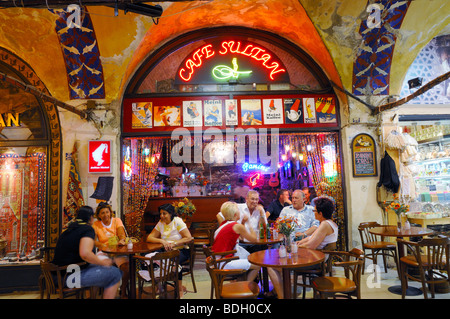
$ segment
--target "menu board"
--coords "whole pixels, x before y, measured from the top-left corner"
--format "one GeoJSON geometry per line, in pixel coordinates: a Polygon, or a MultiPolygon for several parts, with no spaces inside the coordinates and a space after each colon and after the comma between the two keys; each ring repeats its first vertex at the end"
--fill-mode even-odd
{"type": "Polygon", "coordinates": [[[353,177],[358,177],[377,176],[376,151],[376,147],[374,140],[369,134],[361,133],[354,137],[352,141],[352,150],[353,172],[353,177]]]}

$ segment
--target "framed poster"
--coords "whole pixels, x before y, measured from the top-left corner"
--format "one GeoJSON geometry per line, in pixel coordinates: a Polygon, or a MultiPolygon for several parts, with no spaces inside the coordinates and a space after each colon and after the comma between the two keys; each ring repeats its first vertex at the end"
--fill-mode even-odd
{"type": "Polygon", "coordinates": [[[222,100],[205,100],[204,103],[204,125],[207,126],[222,126],[223,122],[222,117],[222,100]]]}
{"type": "Polygon", "coordinates": [[[263,99],[263,108],[264,120],[264,124],[283,124],[283,103],[282,99],[263,99]]]}
{"type": "Polygon", "coordinates": [[[202,102],[201,100],[197,100],[195,101],[183,101],[183,126],[186,127],[201,127],[203,124],[202,106],[202,102]]]}
{"type": "Polygon", "coordinates": [[[351,146],[352,148],[353,175],[353,176],[358,177],[377,176],[376,150],[376,146],[374,140],[370,135],[363,133],[357,135],[353,138],[351,146]]]}
{"type": "Polygon", "coordinates": [[[89,159],[88,162],[88,173],[111,173],[111,141],[93,140],[89,141],[88,148],[89,159]]]}

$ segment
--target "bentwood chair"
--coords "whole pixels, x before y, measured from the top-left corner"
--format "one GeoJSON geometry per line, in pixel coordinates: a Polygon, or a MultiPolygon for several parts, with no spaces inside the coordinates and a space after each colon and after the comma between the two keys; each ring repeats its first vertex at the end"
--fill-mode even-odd
{"type": "Polygon", "coordinates": [[[196,253],[193,239],[192,241],[187,244],[189,251],[190,255],[189,259],[181,263],[180,264],[182,268],[181,272],[183,276],[188,275],[190,274],[193,287],[195,294],[197,291],[194,275],[194,268],[196,253]]]}
{"type": "MultiPolygon", "coordinates": [[[[306,295],[306,288],[312,288],[311,282],[313,278],[323,276],[328,272],[331,276],[332,266],[332,258],[328,257],[325,262],[322,263],[316,267],[298,268],[293,270],[293,275],[294,279],[293,286],[293,295],[295,300],[297,297],[297,286],[303,287],[302,298],[305,299],[306,295]],[[299,282],[298,277],[302,275],[302,282],[299,282]]],[[[336,250],[336,243],[330,243],[319,251],[325,252],[334,251],[336,250]]]]}
{"type": "Polygon", "coordinates": [[[215,230],[217,227],[217,222],[202,222],[192,228],[191,232],[194,239],[194,245],[195,249],[201,251],[201,250],[204,245],[209,246],[213,245],[214,238],[214,234],[215,230]]]}
{"type": "Polygon", "coordinates": [[[323,276],[314,278],[311,283],[314,291],[314,297],[324,299],[330,297],[334,298],[343,296],[349,299],[353,296],[360,300],[361,296],[360,290],[361,276],[361,271],[364,261],[364,252],[358,248],[354,248],[349,252],[330,251],[328,254],[338,259],[339,261],[334,262],[334,267],[343,267],[344,271],[345,277],[323,276]]]}
{"type": "Polygon", "coordinates": [[[228,283],[224,283],[225,278],[234,275],[238,275],[243,274],[247,271],[243,269],[220,269],[215,266],[216,262],[212,256],[208,256],[205,261],[207,270],[211,278],[212,283],[215,291],[215,295],[217,299],[256,299],[260,291],[257,283],[253,281],[233,281],[228,283]]]}
{"type": "Polygon", "coordinates": [[[174,250],[158,253],[151,257],[137,256],[132,256],[137,260],[140,265],[141,270],[137,271],[138,283],[138,298],[141,299],[143,294],[151,295],[155,300],[157,296],[167,299],[169,295],[169,290],[173,290],[175,299],[180,299],[178,273],[179,259],[179,250],[174,250]],[[151,291],[149,292],[144,289],[144,283],[151,283],[151,291]],[[169,289],[170,286],[173,289],[169,289]]]}
{"type": "MultiPolygon", "coordinates": [[[[213,252],[209,246],[204,245],[203,247],[203,251],[206,257],[206,258],[211,257],[212,259],[213,265],[218,269],[223,269],[224,266],[230,261],[239,259],[239,257],[234,255],[236,252],[236,250],[227,251],[223,252],[213,252]]],[[[224,281],[227,280],[234,280],[240,277],[247,275],[245,273],[243,274],[238,274],[238,276],[234,275],[231,275],[227,277],[224,277],[224,281]]],[[[211,285],[210,298],[213,299],[214,289],[214,285],[212,281],[211,280],[211,285]]]]}
{"type": "MultiPolygon", "coordinates": [[[[369,233],[369,229],[382,226],[376,222],[364,222],[359,224],[358,229],[360,235],[362,248],[365,254],[364,263],[366,259],[372,260],[374,265],[377,265],[377,259],[380,254],[383,258],[384,268],[386,273],[388,272],[387,267],[386,257],[389,256],[393,258],[397,265],[397,258],[396,247],[395,243],[384,241],[384,237],[369,233]],[[366,250],[371,251],[367,254],[366,250]]],[[[362,272],[364,274],[365,263],[362,272]]]]}
{"type": "Polygon", "coordinates": [[[428,299],[428,291],[427,286],[430,286],[431,297],[435,298],[435,284],[450,284],[449,242],[449,238],[444,236],[435,238],[424,238],[419,242],[413,242],[399,238],[397,241],[407,247],[408,254],[400,259],[400,276],[402,287],[402,297],[404,300],[408,284],[408,279],[422,283],[422,288],[425,299],[428,299]],[[408,274],[408,266],[419,270],[419,275],[415,276],[408,274]]]}
{"type": "MultiPolygon", "coordinates": [[[[90,297],[94,299],[93,289],[90,287],[73,288],[69,288],[65,285],[67,277],[72,273],[67,273],[66,270],[69,266],[58,266],[52,263],[44,261],[41,261],[40,264],[42,275],[45,285],[41,293],[41,298],[42,300],[45,293],[47,299],[51,299],[51,296],[56,294],[58,299],[65,299],[70,297],[74,297],[77,299],[82,299],[86,297],[85,292],[89,290],[91,293],[90,297]]],[[[83,262],[75,265],[81,266],[87,264],[83,262]]]]}

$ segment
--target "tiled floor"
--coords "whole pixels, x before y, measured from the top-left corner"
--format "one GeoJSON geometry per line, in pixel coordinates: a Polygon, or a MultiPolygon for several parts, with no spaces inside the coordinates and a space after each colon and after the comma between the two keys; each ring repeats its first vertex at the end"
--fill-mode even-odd
{"type": "MultiPolygon", "coordinates": [[[[362,299],[401,299],[401,295],[394,294],[388,291],[389,286],[400,285],[396,270],[393,268],[389,268],[386,274],[382,268],[380,275],[381,280],[378,282],[374,282],[374,274],[366,272],[362,277],[362,286],[361,291],[362,299]]],[[[199,254],[195,264],[195,280],[197,288],[197,293],[194,293],[190,275],[183,277],[183,285],[187,288],[187,292],[183,297],[183,299],[209,299],[210,295],[210,289],[211,285],[209,275],[205,268],[204,257],[199,254]]],[[[0,299],[39,299],[39,292],[17,292],[12,294],[6,294],[0,295],[0,299]]],[[[450,293],[437,293],[435,299],[450,299],[450,293]]],[[[407,296],[406,299],[424,299],[423,294],[418,296],[407,296]]],[[[422,284],[413,282],[409,286],[420,288],[422,284]]],[[[312,290],[308,290],[306,294],[306,298],[312,298],[312,290]]],[[[338,270],[335,274],[339,274],[338,270]]],[[[299,292],[301,291],[299,287],[299,292]]]]}

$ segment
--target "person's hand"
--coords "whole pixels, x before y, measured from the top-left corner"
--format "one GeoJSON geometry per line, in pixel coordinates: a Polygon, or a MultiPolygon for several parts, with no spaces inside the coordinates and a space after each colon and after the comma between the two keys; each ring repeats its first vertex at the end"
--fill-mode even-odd
{"type": "Polygon", "coordinates": [[[173,249],[173,243],[168,241],[163,240],[165,241],[162,242],[164,247],[166,251],[169,251],[173,249]]]}
{"type": "Polygon", "coordinates": [[[242,219],[242,224],[245,224],[248,220],[248,216],[246,215],[244,215],[242,219]]]}
{"type": "Polygon", "coordinates": [[[122,245],[122,246],[127,244],[125,240],[126,239],[120,239],[118,243],[118,245],[122,245]]]}
{"type": "Polygon", "coordinates": [[[106,267],[111,267],[113,264],[113,260],[109,258],[103,258],[105,259],[100,259],[100,265],[106,267]]]}
{"type": "Polygon", "coordinates": [[[302,232],[296,232],[295,236],[298,237],[303,237],[301,238],[306,237],[306,234],[302,232]]]}

